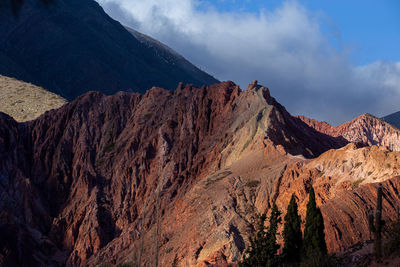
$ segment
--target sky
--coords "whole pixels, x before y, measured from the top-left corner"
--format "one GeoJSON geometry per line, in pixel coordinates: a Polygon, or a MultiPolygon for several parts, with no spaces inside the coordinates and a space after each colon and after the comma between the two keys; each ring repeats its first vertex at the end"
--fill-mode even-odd
{"type": "Polygon", "coordinates": [[[149,35],[168,45],[196,65],[220,80],[230,80],[240,85],[243,90],[254,80],[269,88],[272,95],[294,115],[303,115],[337,125],[365,113],[369,113],[380,117],[400,110],[400,1],[394,0],[292,0],[286,1],[276,0],[97,0],[108,14],[123,24],[149,35]]]}

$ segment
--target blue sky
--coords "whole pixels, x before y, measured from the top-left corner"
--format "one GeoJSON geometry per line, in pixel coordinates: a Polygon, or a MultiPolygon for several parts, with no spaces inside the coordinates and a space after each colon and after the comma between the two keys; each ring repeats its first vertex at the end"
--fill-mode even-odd
{"type": "MultiPolygon", "coordinates": [[[[316,13],[322,27],[323,32],[329,36],[333,45],[339,49],[343,49],[343,43],[350,50],[351,60],[354,64],[367,64],[377,60],[390,61],[400,61],[400,1],[396,0],[302,0],[298,2],[304,6],[310,11],[316,13]]],[[[240,11],[244,12],[257,13],[263,9],[272,10],[280,7],[284,1],[280,0],[216,0],[212,1],[202,0],[201,3],[208,5],[210,4],[222,12],[235,12],[240,11]]]]}
{"type": "Polygon", "coordinates": [[[168,45],[196,65],[221,80],[230,80],[240,85],[243,90],[254,80],[268,87],[272,95],[294,115],[303,115],[337,125],[365,113],[369,113],[381,117],[400,110],[400,10],[400,1],[378,0],[291,0],[285,1],[269,0],[121,0],[97,0],[109,15],[124,24],[153,37],[168,45]]]}

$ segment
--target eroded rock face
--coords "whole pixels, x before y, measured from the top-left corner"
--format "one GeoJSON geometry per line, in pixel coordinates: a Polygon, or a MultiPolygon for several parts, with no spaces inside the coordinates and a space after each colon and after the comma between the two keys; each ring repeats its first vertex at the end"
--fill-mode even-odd
{"type": "Polygon", "coordinates": [[[396,210],[399,206],[400,195],[398,190],[400,182],[398,164],[400,157],[400,152],[391,152],[386,148],[374,146],[358,148],[352,143],[341,149],[327,151],[315,159],[288,164],[281,177],[277,179],[274,193],[278,207],[284,210],[289,203],[291,195],[295,194],[299,207],[299,212],[304,220],[305,218],[309,190],[312,184],[316,193],[316,200],[321,209],[324,218],[325,230],[328,251],[333,252],[342,251],[361,241],[370,240],[370,233],[368,227],[368,212],[375,211],[376,207],[377,187],[380,182],[384,188],[384,205],[383,214],[387,221],[395,219],[396,210]]]}
{"type": "MultiPolygon", "coordinates": [[[[356,234],[365,229],[346,221],[371,208],[373,197],[372,190],[361,190],[366,183],[377,182],[398,175],[397,167],[398,155],[383,148],[371,147],[359,148],[352,144],[340,149],[348,141],[318,131],[297,118],[292,117],[270,94],[268,89],[253,83],[243,92],[233,82],[225,82],[209,87],[197,88],[181,83],[175,92],[154,88],[143,94],[119,93],[113,96],[105,96],[96,92],[90,92],[57,110],[48,112],[32,122],[20,124],[0,113],[0,234],[8,237],[11,233],[19,236],[16,242],[9,238],[0,240],[1,260],[12,265],[33,262],[39,265],[95,266],[105,262],[115,264],[138,259],[142,247],[142,263],[146,266],[154,264],[157,217],[159,213],[159,261],[161,266],[170,266],[176,254],[181,266],[206,266],[212,264],[233,264],[239,260],[251,234],[257,213],[267,212],[275,200],[284,213],[292,192],[296,194],[303,216],[309,187],[314,184],[325,220],[329,251],[341,250],[366,236],[356,234]],[[350,217],[337,218],[333,215],[341,210],[354,212],[350,217]],[[353,201],[358,191],[363,195],[358,202],[353,201]],[[343,234],[348,227],[354,228],[348,237],[343,234]],[[354,202],[343,207],[346,198],[354,202]],[[365,205],[362,199],[369,199],[365,205]]],[[[397,199],[396,191],[387,184],[386,189],[397,199]]]]}
{"type": "Polygon", "coordinates": [[[322,133],[332,136],[337,137],[341,136],[342,137],[349,142],[367,145],[369,146],[374,145],[385,146],[394,151],[400,151],[400,130],[388,123],[369,114],[364,114],[344,124],[334,127],[325,122],[322,122],[302,116],[296,116],[311,127],[322,133]]]}
{"type": "MultiPolygon", "coordinates": [[[[341,140],[323,135],[293,117],[271,97],[267,88],[253,84],[243,92],[233,82],[226,82],[199,89],[181,84],[175,92],[153,87],[145,95],[121,93],[108,97],[96,92],[90,92],[57,110],[47,112],[36,120],[25,124],[18,124],[5,115],[1,115],[1,159],[2,173],[6,173],[1,189],[2,195],[18,207],[11,210],[2,209],[2,224],[14,227],[17,222],[31,231],[18,229],[25,234],[33,231],[30,249],[21,248],[23,253],[15,254],[16,245],[6,243],[2,245],[15,253],[3,255],[7,260],[25,262],[24,254],[33,251],[39,255],[37,261],[43,263],[53,258],[70,266],[86,264],[96,265],[106,259],[114,263],[127,258],[139,241],[141,235],[145,236],[143,262],[150,263],[153,240],[151,236],[154,229],[157,199],[160,195],[162,228],[171,226],[171,230],[163,232],[160,251],[166,251],[168,241],[183,231],[180,227],[199,214],[193,211],[194,205],[185,203],[184,199],[191,199],[191,191],[207,176],[228,166],[254,151],[263,151],[271,148],[268,153],[283,155],[292,154],[308,157],[318,155],[329,148],[342,146],[341,140]],[[37,246],[43,240],[47,240],[51,249],[36,252],[37,246]],[[139,222],[144,213],[143,232],[139,222]]],[[[243,238],[235,224],[225,230],[234,235],[235,248],[228,242],[224,252],[225,261],[238,259],[244,247],[243,238]]],[[[205,252],[200,249],[205,234],[201,230],[198,236],[192,236],[193,240],[201,244],[186,254],[179,254],[194,263],[200,259],[217,258],[219,254],[211,247],[205,252]]],[[[172,261],[174,254],[161,253],[163,262],[172,261]]],[[[222,206],[226,200],[234,207],[236,199],[229,197],[220,201],[222,206]]],[[[248,226],[248,222],[244,220],[238,224],[248,226]]],[[[1,205],[10,206],[7,202],[2,201],[1,205]]]]}

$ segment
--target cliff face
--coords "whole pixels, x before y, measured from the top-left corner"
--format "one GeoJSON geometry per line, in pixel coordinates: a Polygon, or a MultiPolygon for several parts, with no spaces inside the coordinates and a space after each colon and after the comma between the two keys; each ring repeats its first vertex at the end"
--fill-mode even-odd
{"type": "Polygon", "coordinates": [[[383,215],[387,221],[394,220],[400,197],[398,187],[400,182],[398,164],[400,157],[400,152],[391,152],[386,148],[374,146],[357,148],[354,144],[350,144],[338,150],[330,150],[315,159],[288,164],[286,169],[280,178],[276,180],[275,192],[277,205],[284,210],[289,203],[291,195],[295,194],[299,207],[300,214],[305,218],[306,208],[310,186],[313,185],[315,190],[317,203],[320,207],[324,217],[325,231],[328,250],[332,252],[343,251],[358,242],[371,239],[368,227],[368,213],[376,210],[377,187],[380,182],[384,187],[385,195],[383,215]]]}
{"type": "Polygon", "coordinates": [[[400,151],[400,130],[388,123],[369,114],[364,114],[348,122],[336,127],[331,126],[325,122],[322,122],[302,116],[297,117],[311,127],[322,133],[336,137],[342,137],[349,142],[367,145],[369,146],[374,145],[385,146],[394,151],[400,151]]]}
{"type": "MultiPolygon", "coordinates": [[[[229,263],[239,260],[251,233],[257,212],[267,212],[275,199],[283,211],[292,192],[296,192],[302,212],[310,183],[314,183],[318,193],[318,202],[328,207],[322,209],[325,217],[333,216],[335,209],[342,209],[336,199],[358,177],[366,178],[358,184],[386,180],[387,176],[397,175],[397,154],[374,147],[358,149],[353,145],[337,150],[328,150],[342,147],[348,141],[318,132],[299,119],[291,116],[270,94],[268,89],[253,83],[243,92],[233,82],[225,82],[200,89],[180,84],[174,92],[155,87],[144,94],[119,93],[110,97],[92,91],[57,110],[53,110],[30,122],[19,124],[4,114],[0,115],[0,235],[8,237],[0,241],[0,260],[11,265],[30,263],[50,266],[65,263],[69,266],[86,265],[93,266],[106,262],[118,263],[137,259],[143,246],[142,261],[146,266],[154,263],[157,218],[159,218],[159,253],[161,266],[169,266],[176,254],[181,265],[188,266],[229,263]],[[393,164],[384,169],[382,162],[393,164]]],[[[340,250],[357,239],[355,231],[348,239],[336,237],[330,229],[339,229],[343,233],[347,227],[357,226],[333,219],[326,219],[327,237],[330,251],[340,250]]],[[[359,202],[360,210],[369,207],[359,202]]],[[[393,188],[393,200],[398,196],[393,188]]]]}
{"type": "MultiPolygon", "coordinates": [[[[45,237],[32,236],[32,243],[39,243],[44,238],[64,251],[68,265],[82,264],[95,255],[112,241],[117,242],[121,251],[125,243],[135,243],[142,233],[138,216],[145,214],[143,234],[150,231],[154,225],[155,204],[160,196],[162,214],[168,214],[194,185],[208,175],[225,167],[258,147],[265,147],[267,143],[272,147],[281,146],[281,152],[309,156],[317,155],[333,146],[341,146],[335,139],[322,135],[292,117],[269,94],[269,89],[253,84],[243,93],[234,83],[226,82],[213,86],[199,89],[181,84],[175,92],[153,87],[145,95],[122,93],[108,97],[96,92],[90,92],[59,109],[48,112],[36,120],[25,124],[17,124],[5,115],[1,115],[2,145],[5,149],[2,153],[3,176],[2,193],[11,201],[15,201],[18,208],[10,211],[1,210],[7,226],[9,220],[16,220],[45,237]]],[[[23,257],[8,255],[9,259],[24,261],[23,257]]],[[[62,253],[55,259],[63,261],[62,253]]],[[[41,252],[41,258],[50,258],[41,252]]],[[[45,251],[55,257],[53,252],[45,251]]]]}

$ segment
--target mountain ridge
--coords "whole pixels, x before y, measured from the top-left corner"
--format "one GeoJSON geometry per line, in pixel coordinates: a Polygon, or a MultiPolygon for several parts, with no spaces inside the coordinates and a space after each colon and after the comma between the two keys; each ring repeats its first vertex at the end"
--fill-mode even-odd
{"type": "Polygon", "coordinates": [[[154,86],[160,86],[171,90],[176,88],[178,82],[192,83],[198,86],[214,84],[219,81],[207,74],[169,50],[163,50],[164,54],[175,60],[175,65],[161,59],[148,44],[143,43],[126,30],[121,24],[108,16],[96,1],[88,0],[81,1],[75,0],[68,1],[62,0],[55,1],[46,8],[41,7],[35,0],[26,0],[21,8],[17,17],[8,9],[0,9],[0,34],[4,37],[0,43],[0,59],[4,62],[0,66],[0,73],[6,76],[10,76],[43,87],[64,97],[70,101],[88,90],[97,90],[107,94],[111,94],[121,91],[137,91],[142,92],[154,86]]]}
{"type": "Polygon", "coordinates": [[[399,140],[400,134],[400,130],[396,127],[385,121],[367,113],[357,117],[350,121],[342,124],[336,127],[334,127],[325,122],[322,122],[302,116],[296,116],[301,120],[318,131],[335,137],[342,137],[349,142],[357,143],[367,145],[375,145],[386,146],[393,151],[400,151],[400,145],[399,140]]]}
{"type": "Polygon", "coordinates": [[[117,264],[131,261],[138,256],[142,247],[142,264],[149,265],[154,262],[155,236],[159,224],[159,265],[170,266],[176,254],[180,264],[187,266],[228,265],[238,263],[253,231],[258,214],[268,213],[275,201],[283,213],[291,194],[296,193],[300,214],[304,215],[308,190],[313,184],[325,221],[328,248],[330,252],[342,251],[367,237],[363,212],[373,208],[375,182],[382,182],[392,201],[384,204],[385,214],[389,220],[393,217],[399,195],[397,175],[399,152],[393,152],[382,146],[359,147],[343,139],[319,132],[298,118],[292,116],[270,95],[270,90],[254,81],[245,91],[231,81],[198,88],[180,83],[174,92],[155,87],[144,94],[121,92],[109,97],[99,92],[89,92],[58,109],[47,112],[35,120],[25,123],[17,123],[10,117],[0,112],[0,232],[1,236],[18,235],[18,239],[8,238],[0,241],[0,256],[4,263],[22,265],[26,262],[51,266],[61,265],[72,266],[81,265],[96,266],[103,263],[117,264]],[[344,206],[342,200],[348,200],[350,204],[344,206]],[[353,202],[360,206],[356,210],[353,202]]]}

